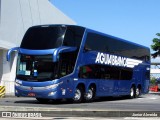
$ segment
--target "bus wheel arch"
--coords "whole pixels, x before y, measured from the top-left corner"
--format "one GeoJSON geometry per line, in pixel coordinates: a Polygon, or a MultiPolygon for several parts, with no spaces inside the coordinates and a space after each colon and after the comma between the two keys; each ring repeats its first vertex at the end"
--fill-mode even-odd
{"type": "Polygon", "coordinates": [[[136,92],[135,97],[139,97],[141,94],[141,90],[142,88],[140,84],[136,87],[136,92]]]}
{"type": "Polygon", "coordinates": [[[83,101],[84,100],[85,86],[83,83],[79,83],[81,84],[78,84],[75,90],[74,96],[73,99],[74,102],[79,103],[83,101]]]}
{"type": "Polygon", "coordinates": [[[87,89],[85,96],[85,100],[87,101],[91,101],[94,100],[94,99],[96,95],[96,85],[97,84],[93,83],[92,84],[91,83],[87,89]]]}

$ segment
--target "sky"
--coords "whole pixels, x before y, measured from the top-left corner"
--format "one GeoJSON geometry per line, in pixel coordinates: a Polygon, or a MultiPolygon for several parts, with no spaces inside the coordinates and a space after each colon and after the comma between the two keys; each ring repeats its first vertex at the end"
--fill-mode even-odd
{"type": "MultiPolygon", "coordinates": [[[[90,28],[94,30],[98,31],[118,37],[130,41],[146,46],[150,48],[150,46],[152,43],[152,39],[156,37],[156,33],[160,32],[160,0],[51,0],[54,6],[55,6],[65,14],[77,23],[77,25],[78,25],[90,28]]],[[[153,52],[152,49],[151,52],[153,52]]]]}

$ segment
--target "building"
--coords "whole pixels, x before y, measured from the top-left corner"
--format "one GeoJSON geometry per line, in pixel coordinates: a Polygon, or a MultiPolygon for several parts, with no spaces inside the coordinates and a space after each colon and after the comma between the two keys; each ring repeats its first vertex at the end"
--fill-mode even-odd
{"type": "Polygon", "coordinates": [[[13,53],[11,58],[11,62],[7,62],[6,59],[6,54],[7,50],[13,47],[19,46],[24,34],[29,27],[31,26],[43,24],[76,24],[75,22],[65,15],[60,11],[48,0],[0,0],[0,85],[4,85],[6,88],[6,94],[13,94],[14,92],[14,84],[16,68],[16,53],[13,53]]]}

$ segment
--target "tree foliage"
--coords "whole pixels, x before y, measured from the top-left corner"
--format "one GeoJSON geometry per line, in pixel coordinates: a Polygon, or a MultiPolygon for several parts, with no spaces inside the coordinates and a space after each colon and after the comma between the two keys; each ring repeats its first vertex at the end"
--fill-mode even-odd
{"type": "Polygon", "coordinates": [[[156,78],[155,77],[151,77],[150,80],[150,85],[156,85],[156,78]]]}
{"type": "Polygon", "coordinates": [[[153,45],[152,43],[151,47],[155,52],[152,54],[151,54],[153,58],[155,58],[159,56],[160,56],[160,33],[155,34],[159,37],[157,38],[153,38],[152,42],[153,40],[153,45]]]}

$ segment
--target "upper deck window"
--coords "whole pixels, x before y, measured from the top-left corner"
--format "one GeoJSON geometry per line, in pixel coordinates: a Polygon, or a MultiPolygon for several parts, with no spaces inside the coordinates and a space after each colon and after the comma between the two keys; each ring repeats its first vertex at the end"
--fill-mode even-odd
{"type": "Polygon", "coordinates": [[[58,25],[56,26],[43,26],[31,27],[26,33],[23,39],[20,47],[26,49],[39,50],[48,49],[52,49],[57,48],[61,46],[66,46],[79,47],[81,43],[84,32],[84,28],[76,26],[62,26],[58,25]]]}
{"type": "Polygon", "coordinates": [[[58,47],[62,45],[62,43],[66,29],[65,27],[32,27],[34,28],[30,28],[26,33],[24,37],[20,47],[22,48],[29,49],[39,50],[40,49],[52,49],[58,47]]]}
{"type": "Polygon", "coordinates": [[[104,52],[116,55],[127,57],[131,58],[136,59],[142,60],[149,61],[150,53],[149,55],[149,50],[144,47],[135,44],[127,41],[121,40],[117,38],[112,37],[108,35],[109,36],[106,36],[94,33],[88,33],[85,45],[85,48],[87,45],[87,49],[100,52],[104,52]]]}

